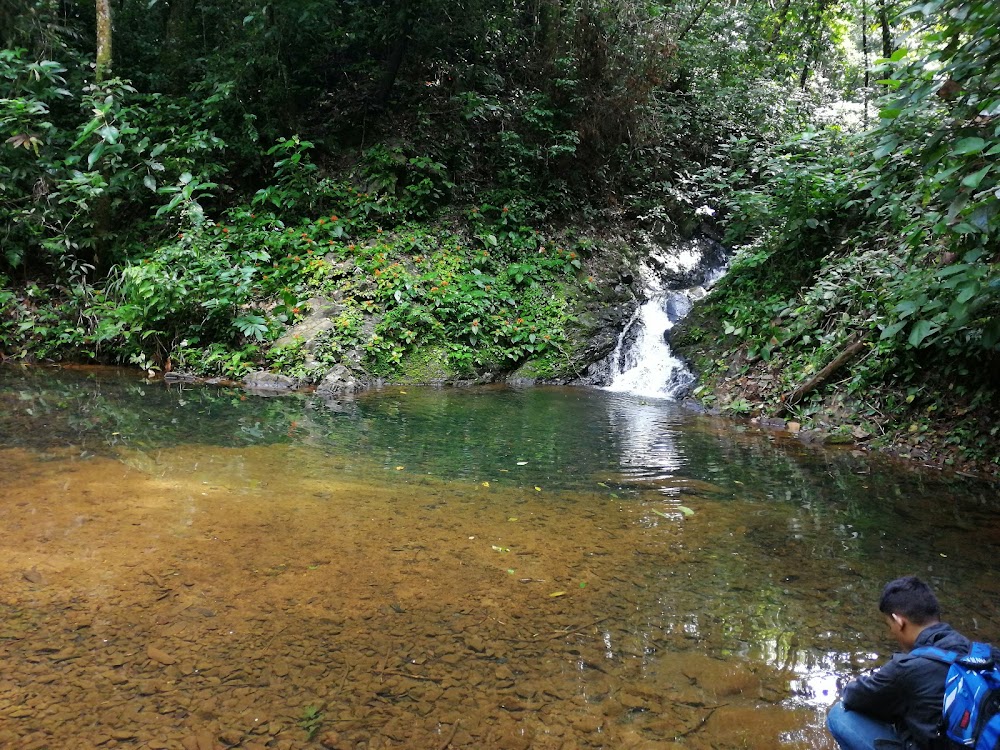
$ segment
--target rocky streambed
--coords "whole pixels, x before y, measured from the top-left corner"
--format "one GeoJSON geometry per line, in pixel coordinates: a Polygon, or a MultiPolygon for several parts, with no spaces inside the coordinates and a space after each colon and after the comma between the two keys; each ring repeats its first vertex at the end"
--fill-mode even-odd
{"type": "MultiPolygon", "coordinates": [[[[478,748],[560,750],[592,748],[831,747],[822,730],[822,709],[791,700],[793,671],[726,652],[728,623],[705,604],[705,586],[690,573],[711,564],[705,554],[714,525],[707,515],[665,517],[637,503],[569,494],[408,475],[402,466],[392,480],[364,483],[339,475],[335,460],[302,446],[235,448],[189,446],[149,453],[123,450],[116,459],[67,450],[41,454],[15,449],[0,450],[0,471],[5,478],[0,563],[0,746],[23,750],[105,748],[209,750],[228,747],[284,749],[478,748]]],[[[804,561],[795,571],[822,587],[825,571],[804,561]]]]}

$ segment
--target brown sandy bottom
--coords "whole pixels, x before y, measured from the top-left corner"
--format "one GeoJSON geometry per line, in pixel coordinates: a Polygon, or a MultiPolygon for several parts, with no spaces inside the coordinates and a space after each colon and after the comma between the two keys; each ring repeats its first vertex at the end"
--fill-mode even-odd
{"type": "Polygon", "coordinates": [[[336,460],[306,448],[278,446],[241,449],[186,447],[150,454],[124,453],[121,460],[0,451],[2,532],[0,539],[0,746],[18,749],[120,747],[202,750],[213,748],[474,748],[568,750],[575,748],[830,748],[819,709],[788,707],[790,673],[741,657],[717,658],[720,627],[697,626],[698,583],[681,574],[669,597],[651,591],[655,581],[684,568],[714,525],[653,515],[641,502],[505,488],[416,477],[402,469],[380,485],[338,478],[336,460]]]}

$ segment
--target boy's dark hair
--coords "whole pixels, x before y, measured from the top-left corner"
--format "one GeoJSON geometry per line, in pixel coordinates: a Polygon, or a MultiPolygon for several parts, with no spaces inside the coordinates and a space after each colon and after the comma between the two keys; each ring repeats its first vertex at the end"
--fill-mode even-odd
{"type": "Polygon", "coordinates": [[[940,609],[936,596],[928,585],[915,576],[906,576],[890,582],[884,587],[879,603],[879,611],[886,615],[898,614],[904,616],[916,625],[923,625],[939,619],[940,609]]]}

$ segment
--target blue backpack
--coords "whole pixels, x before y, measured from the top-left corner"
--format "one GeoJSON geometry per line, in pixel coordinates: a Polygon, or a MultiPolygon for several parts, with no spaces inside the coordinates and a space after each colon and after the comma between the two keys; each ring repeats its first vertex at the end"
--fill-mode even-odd
{"type": "Polygon", "coordinates": [[[975,750],[998,750],[1000,746],[1000,670],[994,662],[989,645],[982,643],[972,643],[968,655],[963,655],[933,647],[914,648],[909,654],[932,659],[949,665],[944,695],[942,725],[943,734],[955,744],[975,750]]]}

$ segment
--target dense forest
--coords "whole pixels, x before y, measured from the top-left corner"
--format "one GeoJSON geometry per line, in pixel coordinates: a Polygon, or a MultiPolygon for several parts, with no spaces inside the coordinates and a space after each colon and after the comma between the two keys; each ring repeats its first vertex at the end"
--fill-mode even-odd
{"type": "Polygon", "coordinates": [[[631,240],[638,231],[680,237],[708,232],[735,253],[728,273],[674,337],[701,377],[693,396],[727,413],[781,417],[934,462],[983,470],[1000,464],[1000,216],[1000,5],[986,0],[932,0],[911,6],[892,0],[572,1],[252,0],[0,0],[0,358],[11,360],[115,363],[239,379],[251,371],[272,370],[316,383],[337,365],[369,378],[416,381],[517,372],[544,379],[569,379],[597,355],[594,320],[622,300],[620,267],[642,251],[631,240]],[[307,343],[288,332],[323,306],[322,324],[307,343]]]}

